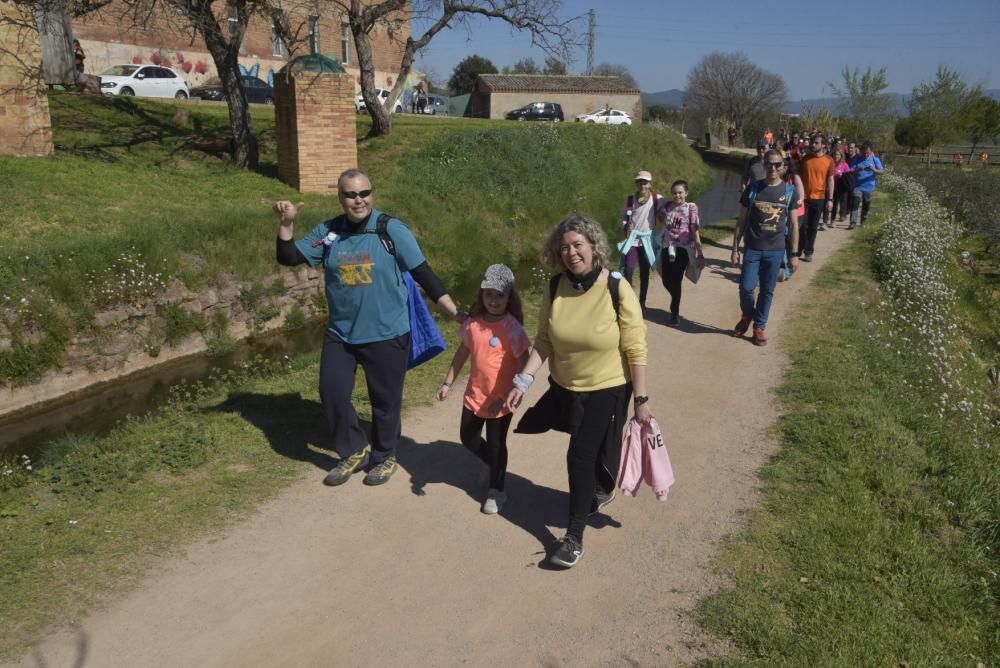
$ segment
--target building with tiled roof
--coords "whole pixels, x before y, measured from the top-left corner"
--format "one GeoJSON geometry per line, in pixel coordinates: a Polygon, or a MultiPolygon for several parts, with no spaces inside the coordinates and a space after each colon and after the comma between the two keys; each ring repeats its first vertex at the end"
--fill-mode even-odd
{"type": "Polygon", "coordinates": [[[621,78],[612,76],[553,75],[535,74],[480,74],[477,79],[470,103],[470,111],[472,116],[503,120],[507,112],[533,102],[547,102],[558,103],[562,106],[565,118],[569,120],[578,115],[607,107],[628,112],[637,123],[642,117],[642,109],[640,91],[621,78]]]}

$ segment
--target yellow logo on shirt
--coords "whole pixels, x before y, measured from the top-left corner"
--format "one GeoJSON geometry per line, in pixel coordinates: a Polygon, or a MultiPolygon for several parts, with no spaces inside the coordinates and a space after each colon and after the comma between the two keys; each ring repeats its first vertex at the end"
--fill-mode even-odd
{"type": "Polygon", "coordinates": [[[368,263],[348,264],[344,264],[340,265],[340,274],[341,284],[345,286],[352,287],[370,285],[373,283],[372,276],[372,268],[375,263],[367,262],[368,263]]]}
{"type": "Polygon", "coordinates": [[[784,206],[777,206],[773,203],[756,200],[754,203],[756,208],[762,216],[759,222],[760,229],[765,232],[776,232],[780,221],[781,215],[785,208],[784,206]]]}

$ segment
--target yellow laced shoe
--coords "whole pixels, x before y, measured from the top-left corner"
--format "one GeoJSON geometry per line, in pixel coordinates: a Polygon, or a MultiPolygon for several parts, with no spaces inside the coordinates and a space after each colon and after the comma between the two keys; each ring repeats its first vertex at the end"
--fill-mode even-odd
{"type": "Polygon", "coordinates": [[[324,479],[323,484],[330,486],[337,486],[346,482],[350,478],[352,474],[362,469],[368,463],[368,457],[367,448],[364,448],[356,453],[340,460],[324,479]]]}

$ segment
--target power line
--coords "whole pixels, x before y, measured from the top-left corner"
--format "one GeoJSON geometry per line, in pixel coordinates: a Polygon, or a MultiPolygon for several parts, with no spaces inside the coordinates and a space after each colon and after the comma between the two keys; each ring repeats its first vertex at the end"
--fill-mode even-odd
{"type": "Polygon", "coordinates": [[[596,14],[593,8],[588,11],[589,21],[587,47],[587,74],[592,76],[594,66],[593,62],[594,58],[594,49],[596,22],[596,14]]]}

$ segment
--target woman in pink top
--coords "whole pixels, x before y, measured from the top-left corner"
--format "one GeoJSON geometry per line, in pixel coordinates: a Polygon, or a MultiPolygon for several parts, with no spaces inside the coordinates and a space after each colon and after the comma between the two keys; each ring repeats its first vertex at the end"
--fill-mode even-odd
{"type": "Polygon", "coordinates": [[[460,439],[465,446],[480,457],[490,470],[490,486],[481,508],[483,514],[497,514],[507,499],[504,486],[508,455],[506,440],[513,413],[504,409],[504,400],[513,386],[513,376],[527,360],[530,341],[522,326],[523,318],[520,299],[514,287],[513,272],[504,264],[494,264],[487,269],[475,305],[471,308],[470,316],[459,328],[460,343],[446,376],[437,393],[438,400],[443,402],[466,360],[471,358],[470,373],[463,400],[463,408],[460,426],[460,439]],[[486,439],[481,438],[484,424],[486,428],[486,439]]]}
{"type": "Polygon", "coordinates": [[[847,188],[849,182],[844,180],[844,174],[851,171],[850,164],[846,161],[842,151],[836,150],[833,154],[835,164],[834,169],[834,181],[835,185],[834,189],[833,206],[831,213],[831,221],[844,222],[846,213],[848,212],[848,199],[851,189],[847,188]]]}
{"type": "Polygon", "coordinates": [[[688,193],[688,183],[683,180],[677,180],[671,186],[672,201],[661,206],[657,216],[657,223],[665,226],[662,238],[661,263],[661,277],[665,288],[671,296],[670,311],[671,315],[668,324],[676,326],[679,322],[679,311],[683,280],[688,263],[695,261],[703,268],[704,260],[699,231],[699,221],[697,205],[686,200],[688,193]]]}

